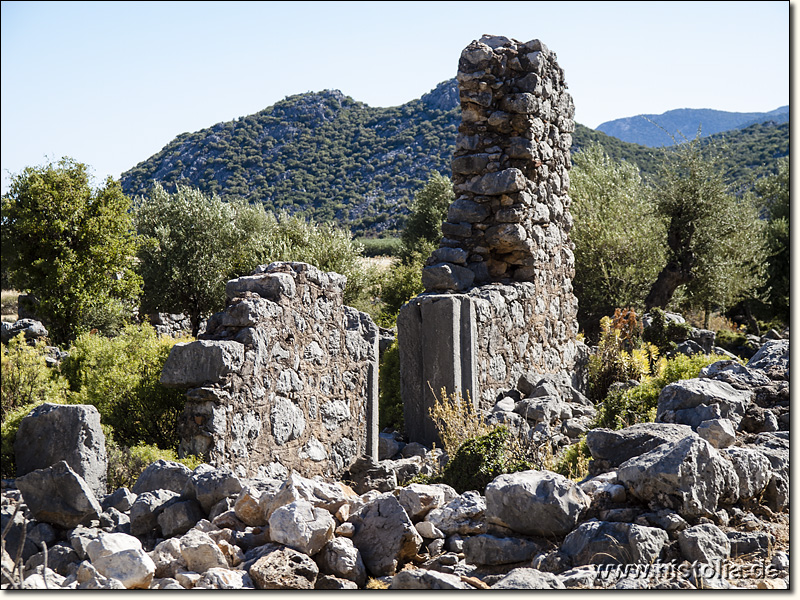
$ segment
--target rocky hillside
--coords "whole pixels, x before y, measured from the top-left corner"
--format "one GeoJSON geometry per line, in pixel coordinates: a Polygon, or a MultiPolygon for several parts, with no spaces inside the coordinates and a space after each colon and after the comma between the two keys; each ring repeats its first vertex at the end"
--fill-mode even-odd
{"type": "MultiPolygon", "coordinates": [[[[397,232],[403,226],[411,199],[434,170],[448,175],[460,116],[456,81],[450,79],[420,98],[398,107],[374,108],[331,90],[292,96],[258,113],[192,133],[183,133],[160,151],[122,175],[122,185],[127,194],[144,194],[155,179],[169,186],[179,182],[225,196],[241,196],[252,202],[262,202],[270,209],[305,213],[319,221],[335,220],[349,225],[354,232],[372,235],[397,232]]],[[[741,154],[726,154],[732,164],[728,172],[739,176],[755,167],[757,175],[770,168],[773,157],[788,155],[788,123],[776,129],[763,126],[748,135],[741,154]]],[[[577,125],[573,138],[573,152],[593,141],[601,144],[611,157],[635,162],[645,174],[655,174],[659,150],[653,150],[577,125]]],[[[728,132],[726,139],[733,144],[745,133],[728,132]]]]}

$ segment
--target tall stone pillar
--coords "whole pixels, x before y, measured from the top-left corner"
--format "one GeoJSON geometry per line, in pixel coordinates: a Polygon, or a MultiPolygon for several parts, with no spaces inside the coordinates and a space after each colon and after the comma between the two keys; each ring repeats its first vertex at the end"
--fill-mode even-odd
{"type": "Polygon", "coordinates": [[[426,292],[404,306],[397,321],[401,359],[401,387],[405,408],[406,430],[412,440],[427,442],[436,437],[427,412],[441,389],[467,391],[482,409],[490,408],[497,395],[514,387],[521,373],[571,372],[576,359],[577,301],[572,291],[574,257],[568,233],[572,225],[568,192],[574,106],[554,53],[538,40],[523,43],[500,36],[483,36],[462,51],[458,71],[462,118],[452,164],[452,178],[456,197],[449,208],[440,245],[428,260],[421,276],[426,292]]]}

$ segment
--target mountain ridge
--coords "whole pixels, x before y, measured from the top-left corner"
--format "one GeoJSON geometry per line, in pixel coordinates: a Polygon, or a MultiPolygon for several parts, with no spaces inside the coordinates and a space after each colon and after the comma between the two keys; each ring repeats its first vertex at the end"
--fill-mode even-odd
{"type": "MultiPolygon", "coordinates": [[[[337,221],[350,227],[354,233],[370,235],[396,234],[403,226],[414,194],[422,187],[433,170],[448,175],[460,118],[458,87],[454,79],[442,82],[425,95],[397,107],[375,108],[355,100],[335,89],[292,95],[256,113],[193,132],[182,133],[156,153],[122,174],[122,187],[128,195],[145,194],[156,180],[171,190],[178,182],[224,196],[240,196],[252,202],[262,202],[268,209],[302,213],[318,221],[337,221]]],[[[646,177],[655,174],[661,149],[628,143],[576,123],[573,139],[573,153],[591,143],[599,143],[610,157],[635,163],[646,177]]],[[[782,130],[772,131],[772,144],[780,145],[778,153],[784,152],[782,130]]],[[[760,129],[749,133],[751,145],[765,133],[760,129]]],[[[762,153],[767,161],[775,152],[771,150],[762,153]]],[[[788,124],[784,151],[788,154],[788,124]]]]}

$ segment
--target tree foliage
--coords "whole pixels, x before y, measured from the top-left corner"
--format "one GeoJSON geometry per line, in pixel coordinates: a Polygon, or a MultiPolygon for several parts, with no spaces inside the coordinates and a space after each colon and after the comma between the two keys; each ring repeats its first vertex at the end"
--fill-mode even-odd
{"type": "Polygon", "coordinates": [[[248,274],[258,265],[279,261],[305,261],[325,271],[334,271],[348,277],[344,300],[351,304],[365,304],[372,282],[370,273],[360,262],[361,246],[355,243],[349,233],[330,224],[316,225],[297,215],[267,213],[261,205],[252,205],[240,200],[228,201],[182,185],[172,194],[157,183],[148,196],[138,199],[135,209],[137,229],[144,239],[139,255],[144,284],[143,307],[145,311],[180,312],[189,314],[195,336],[202,319],[225,306],[225,284],[229,279],[248,274]]]}
{"type": "Polygon", "coordinates": [[[86,165],[65,157],[56,164],[26,168],[11,179],[8,193],[2,197],[2,253],[3,271],[8,271],[11,284],[32,293],[38,300],[37,314],[48,326],[52,338],[60,344],[93,327],[118,322],[133,308],[141,289],[141,279],[133,268],[137,242],[129,214],[130,200],[123,192],[118,182],[109,177],[97,190],[92,190],[86,165]]]}
{"type": "Polygon", "coordinates": [[[641,308],[648,290],[663,265],[665,253],[664,235],[665,228],[649,198],[649,194],[637,168],[629,162],[612,160],[599,145],[592,144],[574,157],[574,166],[570,173],[571,211],[574,221],[570,236],[575,245],[575,263],[574,290],[579,302],[579,321],[585,330],[594,330],[595,325],[603,315],[612,313],[617,306],[641,308]]]}
{"type": "Polygon", "coordinates": [[[645,299],[646,308],[666,306],[679,286],[686,285],[687,301],[690,307],[705,309],[708,316],[710,308],[724,308],[753,293],[763,283],[763,269],[766,256],[758,216],[754,205],[748,197],[735,197],[729,193],[714,155],[701,152],[698,140],[682,144],[666,156],[654,185],[654,200],[660,214],[667,222],[667,261],[645,299]]]}

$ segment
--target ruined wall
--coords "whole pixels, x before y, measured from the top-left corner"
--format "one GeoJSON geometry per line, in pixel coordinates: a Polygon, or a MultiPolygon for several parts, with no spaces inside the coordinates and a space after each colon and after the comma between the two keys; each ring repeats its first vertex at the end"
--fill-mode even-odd
{"type": "Polygon", "coordinates": [[[378,330],[369,316],[341,303],[346,278],[334,273],[324,273],[305,263],[276,263],[257,269],[252,275],[227,282],[228,305],[225,310],[210,317],[206,332],[197,342],[175,345],[162,374],[162,384],[188,388],[186,406],[180,421],[180,454],[201,454],[213,465],[229,465],[245,476],[263,475],[278,476],[294,469],[304,475],[338,475],[363,453],[377,458],[377,422],[378,330]]]}
{"type": "Polygon", "coordinates": [[[452,167],[455,197],[442,228],[443,238],[421,273],[426,293],[407,303],[398,317],[402,390],[406,412],[406,428],[417,441],[431,442],[437,439],[426,413],[433,400],[430,388],[469,391],[472,399],[483,408],[490,408],[501,391],[513,388],[521,373],[571,373],[577,360],[577,301],[573,293],[574,257],[568,234],[572,225],[568,192],[574,106],[555,55],[538,40],[522,43],[499,36],[484,36],[463,50],[458,69],[462,116],[452,167]]]}

